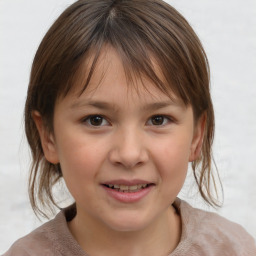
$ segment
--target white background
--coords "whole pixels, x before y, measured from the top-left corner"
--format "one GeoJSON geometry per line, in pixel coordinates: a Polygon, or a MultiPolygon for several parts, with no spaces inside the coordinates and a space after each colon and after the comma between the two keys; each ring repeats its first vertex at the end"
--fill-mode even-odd
{"type": "MultiPolygon", "coordinates": [[[[199,0],[172,0],[168,1],[186,17],[201,39],[209,58],[211,69],[211,78],[212,94],[216,116],[216,138],[214,148],[215,159],[217,163],[224,186],[225,198],[223,208],[218,213],[244,226],[256,238],[256,94],[256,0],[217,0],[213,1],[199,0]]],[[[30,68],[34,54],[44,34],[55,19],[73,0],[0,0],[0,161],[0,253],[5,252],[15,240],[29,232],[40,224],[31,211],[26,190],[26,183],[29,163],[28,152],[23,126],[23,109],[25,100],[30,68]]],[[[191,196],[189,188],[192,181],[189,179],[181,196],[197,207],[206,208],[198,197],[191,196]]]]}

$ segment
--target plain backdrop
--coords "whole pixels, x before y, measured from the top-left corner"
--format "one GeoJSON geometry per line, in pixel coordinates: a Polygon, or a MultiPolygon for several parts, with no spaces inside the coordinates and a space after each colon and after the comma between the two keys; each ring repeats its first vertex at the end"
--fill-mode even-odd
{"type": "MultiPolygon", "coordinates": [[[[224,205],[217,213],[244,226],[249,233],[256,237],[256,93],[256,0],[227,0],[223,1],[189,0],[170,0],[169,2],[183,14],[198,34],[204,46],[210,62],[212,95],[216,117],[216,134],[214,148],[214,153],[224,188],[224,205]]],[[[69,4],[75,2],[70,0],[0,0],[0,254],[7,250],[14,241],[41,224],[32,213],[27,194],[27,178],[29,166],[29,156],[23,126],[23,111],[32,60],[38,46],[44,34],[55,19],[69,4]]],[[[214,211],[204,204],[193,188],[193,181],[189,176],[185,186],[179,196],[195,206],[214,211]]]]}

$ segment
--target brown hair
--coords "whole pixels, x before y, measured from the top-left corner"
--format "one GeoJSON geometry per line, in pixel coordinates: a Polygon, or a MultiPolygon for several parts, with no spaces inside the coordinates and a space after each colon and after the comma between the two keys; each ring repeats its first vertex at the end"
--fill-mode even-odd
{"type": "Polygon", "coordinates": [[[86,59],[93,56],[93,60],[88,70],[88,75],[83,88],[83,92],[89,83],[99,56],[106,43],[116,49],[122,60],[126,71],[127,78],[145,76],[152,81],[161,90],[167,93],[171,91],[187,105],[191,103],[196,121],[202,114],[206,114],[206,124],[201,156],[192,165],[194,176],[200,192],[205,201],[214,206],[218,205],[217,201],[211,191],[211,181],[217,194],[216,184],[212,172],[212,154],[211,150],[214,136],[214,113],[209,90],[209,68],[207,58],[199,39],[187,21],[171,6],[160,0],[81,0],[76,2],[64,11],[51,27],[41,42],[33,62],[25,109],[25,126],[26,134],[31,150],[33,159],[31,169],[29,183],[29,190],[31,205],[35,212],[44,215],[44,208],[53,205],[57,206],[52,191],[54,184],[60,180],[62,176],[60,165],[54,165],[45,159],[38,132],[32,117],[32,111],[39,111],[48,130],[53,132],[53,116],[56,99],[60,97],[65,97],[74,86],[77,77],[86,59]],[[159,66],[165,81],[161,81],[157,75],[152,62],[152,55],[159,66]]]}

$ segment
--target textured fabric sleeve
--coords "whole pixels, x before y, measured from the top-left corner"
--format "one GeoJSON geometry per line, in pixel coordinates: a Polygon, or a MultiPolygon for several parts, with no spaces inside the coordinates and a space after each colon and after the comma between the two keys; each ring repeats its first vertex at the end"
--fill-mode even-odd
{"type": "Polygon", "coordinates": [[[44,239],[36,240],[32,238],[26,237],[27,238],[22,238],[16,241],[11,247],[3,256],[57,256],[61,255],[57,252],[54,252],[53,248],[47,243],[45,243],[44,239]]]}
{"type": "Polygon", "coordinates": [[[177,206],[180,212],[182,220],[182,235],[181,240],[175,251],[169,256],[181,256],[185,255],[194,256],[256,256],[256,246],[254,238],[246,232],[246,231],[243,227],[220,216],[218,214],[209,212],[194,208],[184,201],[180,201],[177,206]]]}
{"type": "MultiPolygon", "coordinates": [[[[79,245],[73,237],[68,228],[65,210],[63,210],[53,219],[45,223],[27,235],[16,241],[11,247],[3,256],[61,256],[65,255],[80,256],[86,256],[86,254],[79,245]]],[[[73,212],[72,207],[67,209],[67,218],[69,213],[69,212],[73,212]]]]}
{"type": "Polygon", "coordinates": [[[29,254],[23,246],[19,244],[19,241],[18,241],[14,243],[8,251],[4,254],[1,256],[31,256],[31,254],[29,254]]]}

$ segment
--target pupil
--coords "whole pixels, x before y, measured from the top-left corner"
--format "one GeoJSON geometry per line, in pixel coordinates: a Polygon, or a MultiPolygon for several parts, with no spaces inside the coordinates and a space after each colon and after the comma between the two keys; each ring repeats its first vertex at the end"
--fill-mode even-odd
{"type": "Polygon", "coordinates": [[[91,124],[95,126],[98,126],[102,124],[102,117],[98,116],[93,116],[95,117],[91,117],[90,120],[91,124]]]}
{"type": "Polygon", "coordinates": [[[156,116],[152,118],[152,123],[155,125],[159,125],[163,124],[163,117],[161,116],[156,116]]]}

